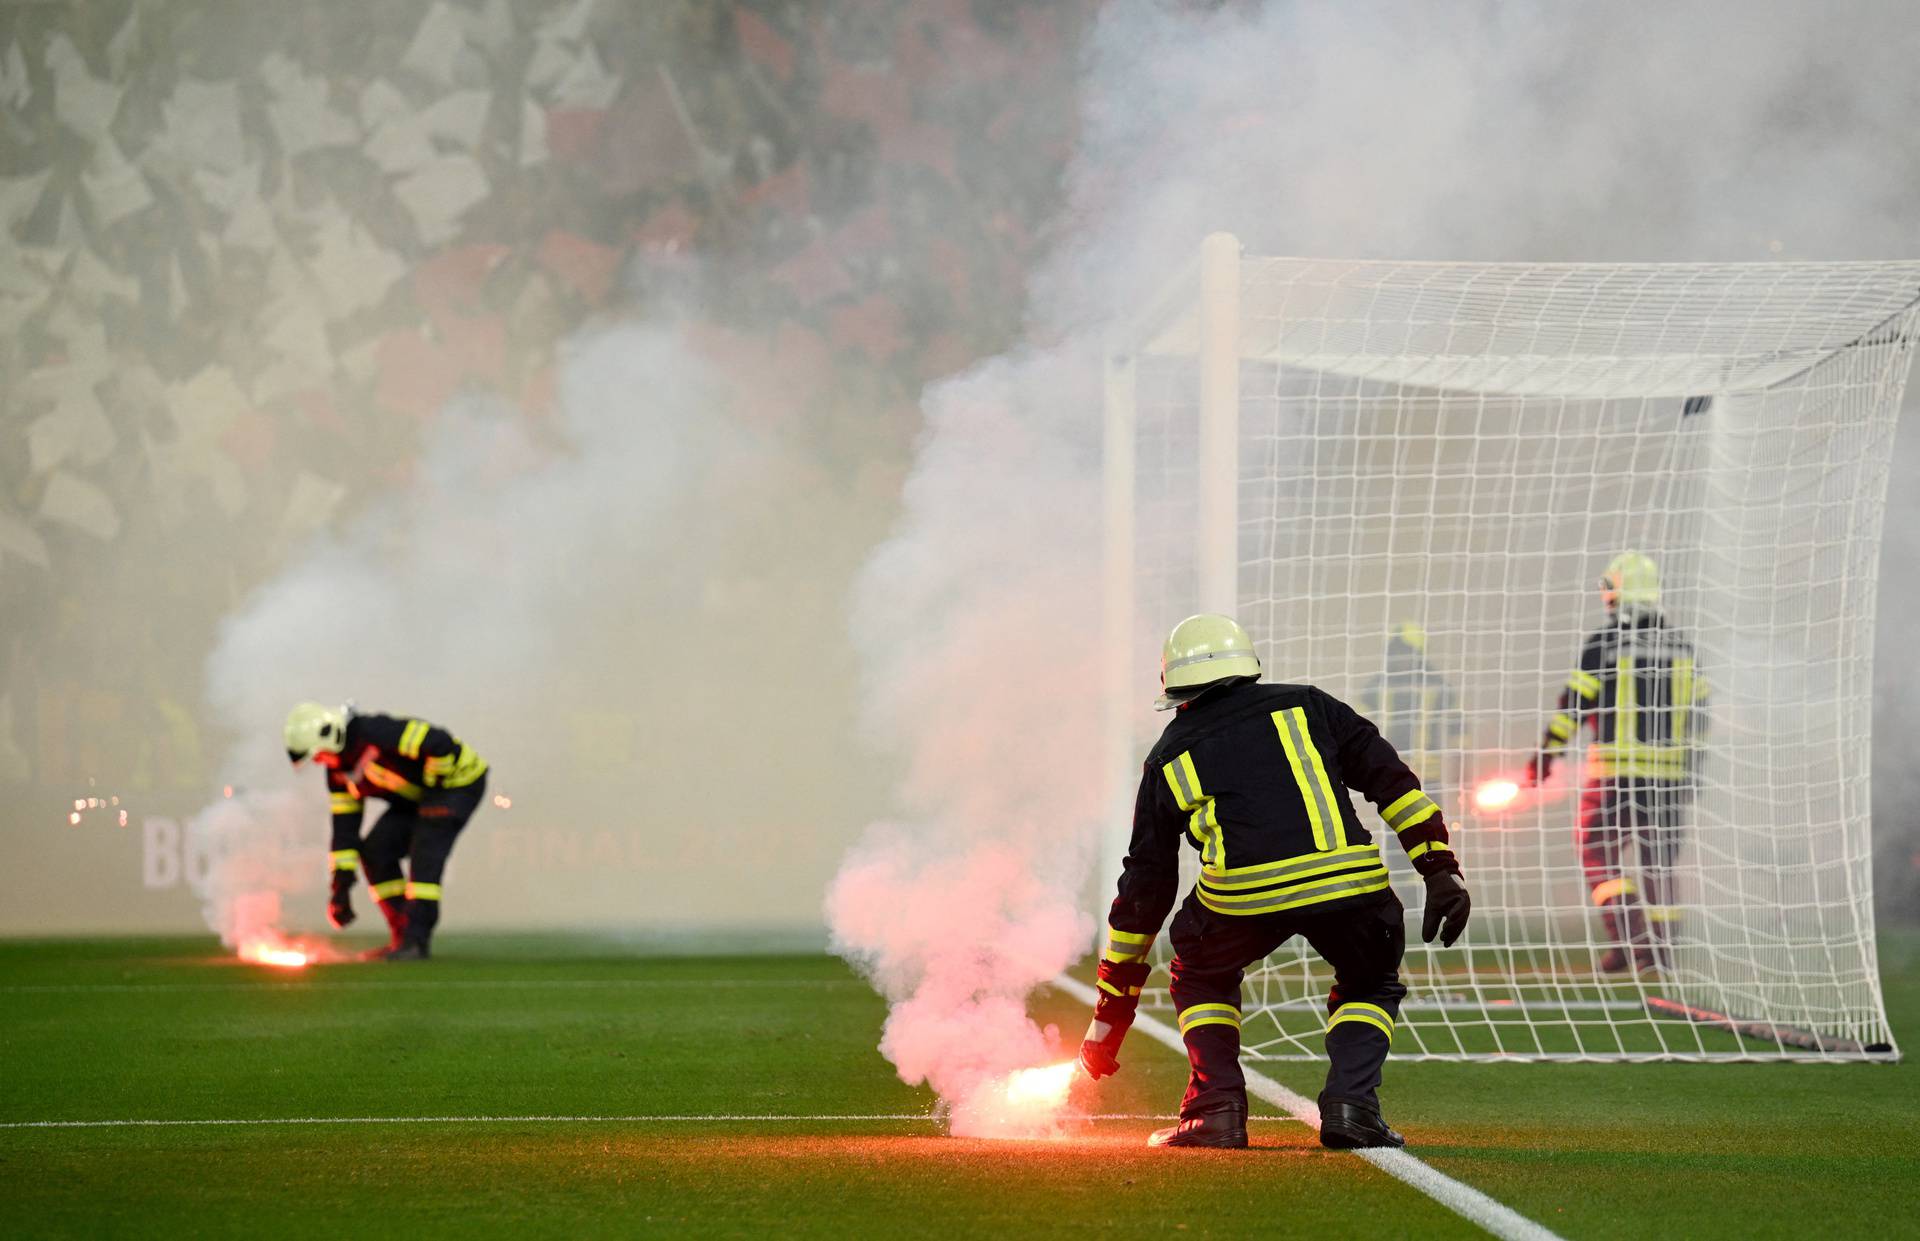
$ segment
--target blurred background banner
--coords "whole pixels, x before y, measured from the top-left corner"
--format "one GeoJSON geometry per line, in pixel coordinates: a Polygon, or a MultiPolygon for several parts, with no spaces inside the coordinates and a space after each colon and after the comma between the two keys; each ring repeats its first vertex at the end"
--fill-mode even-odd
{"type": "MultiPolygon", "coordinates": [[[[305,800],[312,889],[288,892],[294,923],[320,924],[328,825],[318,775],[287,772],[278,731],[288,705],[309,698],[434,719],[493,762],[492,795],[452,859],[448,919],[458,925],[760,930],[823,939],[822,893],[866,828],[965,783],[926,774],[996,729],[1033,729],[1033,762],[1077,762],[1093,713],[1070,712],[1053,737],[1030,703],[1049,694],[991,658],[1031,613],[990,598],[1009,549],[1073,584],[1096,563],[1081,500],[1099,476],[1098,330],[1127,314],[1213,229],[1236,231],[1256,253],[1529,260],[1896,258],[1914,254],[1916,29],[1904,4],[1720,3],[1518,13],[1509,6],[1348,6],[923,0],[91,1],[0,6],[0,934],[199,929],[209,806],[289,793],[305,800]],[[955,652],[945,676],[913,681],[917,649],[955,652]]],[[[1876,701],[1876,873],[1882,916],[1920,918],[1920,695],[1903,656],[1920,638],[1920,491],[1895,486],[1888,519],[1876,701]]],[[[1051,616],[1027,638],[1060,648],[1097,625],[1097,599],[1083,617],[1051,616]]],[[[1896,477],[1920,463],[1908,425],[1896,477]]],[[[1058,825],[1084,845],[1095,823],[1058,825]]]]}
{"type": "Polygon", "coordinates": [[[884,804],[881,756],[858,739],[843,599],[852,573],[887,526],[910,452],[920,385],[1006,345],[1074,127],[1070,65],[1089,6],[664,3],[105,3],[0,10],[0,342],[7,379],[0,459],[0,825],[7,851],[0,933],[199,927],[190,880],[207,863],[187,824],[230,785],[297,788],[310,798],[314,921],[323,905],[325,803],[315,773],[286,774],[278,722],[290,702],[314,696],[441,719],[493,760],[498,804],[480,814],[453,862],[461,923],[788,927],[817,935],[821,895],[844,849],[884,804]],[[685,881],[724,862],[726,882],[685,881]],[[692,645],[728,652],[702,667],[692,645]]]}

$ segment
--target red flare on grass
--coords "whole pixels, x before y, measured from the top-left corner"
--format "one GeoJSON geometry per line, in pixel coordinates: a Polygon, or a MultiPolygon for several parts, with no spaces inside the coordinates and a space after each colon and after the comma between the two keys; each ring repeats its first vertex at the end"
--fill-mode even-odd
{"type": "Polygon", "coordinates": [[[309,955],[300,949],[280,946],[266,941],[255,940],[243,944],[238,953],[243,961],[286,969],[303,969],[309,962],[309,955]]]}
{"type": "Polygon", "coordinates": [[[1020,1070],[982,1084],[953,1109],[949,1126],[955,1136],[1019,1139],[1064,1138],[1066,1122],[1074,1118],[1069,1111],[1069,1093],[1078,1073],[1078,1060],[1067,1061],[1020,1070]]]}

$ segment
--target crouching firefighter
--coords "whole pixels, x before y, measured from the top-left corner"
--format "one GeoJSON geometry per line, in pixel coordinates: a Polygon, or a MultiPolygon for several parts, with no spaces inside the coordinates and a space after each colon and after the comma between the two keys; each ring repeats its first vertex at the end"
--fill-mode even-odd
{"type": "Polygon", "coordinates": [[[332,876],[328,915],[331,925],[342,929],[355,920],[350,898],[356,868],[362,868],[392,934],[387,948],[377,954],[389,960],[427,960],[440,908],[442,875],[454,842],[484,797],[488,764],[450,732],[423,720],[329,708],[309,702],[294,707],[285,725],[287,755],[296,767],[309,757],[325,769],[332,810],[332,876]],[[389,805],[370,831],[361,836],[365,798],[384,799],[389,805]]]}
{"type": "Polygon", "coordinates": [[[1239,1058],[1242,974],[1296,935],[1302,936],[1335,971],[1325,1043],[1330,1065],[1320,1105],[1322,1146],[1339,1149],[1404,1145],[1382,1118],[1377,1093],[1401,999],[1407,993],[1397,974],[1404,951],[1403,913],[1380,850],[1353,810],[1345,790],[1356,789],[1373,803],[1426,883],[1425,940],[1451,945],[1466,926],[1470,903],[1439,807],[1373,724],[1339,700],[1312,686],[1259,684],[1261,667],[1246,631],[1225,615],[1198,615],[1179,622],[1163,647],[1161,709],[1178,709],[1147,758],[1137,798],[1132,838],[1111,911],[1094,1018],[1081,1049],[1081,1063],[1095,1079],[1111,1073],[1149,973],[1151,946],[1178,894],[1180,842],[1186,837],[1200,853],[1201,875],[1172,921],[1171,992],[1192,1069],[1177,1125],[1153,1133],[1153,1146],[1245,1147],[1248,1104],[1239,1058]]]}

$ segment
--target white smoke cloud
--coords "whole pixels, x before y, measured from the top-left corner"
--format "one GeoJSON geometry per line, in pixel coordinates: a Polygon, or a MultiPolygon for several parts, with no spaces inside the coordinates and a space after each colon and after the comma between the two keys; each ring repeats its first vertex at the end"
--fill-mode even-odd
{"type": "MultiPolygon", "coordinates": [[[[1920,93],[1912,74],[1920,33],[1904,4],[1705,3],[1519,7],[1507,5],[1231,5],[1204,11],[1137,0],[1102,9],[1084,63],[1081,146],[1070,167],[1056,253],[1031,280],[1029,345],[927,394],[927,430],[894,534],[874,555],[854,604],[854,631],[868,671],[865,709],[872,727],[905,755],[899,823],[876,825],[849,857],[827,903],[835,947],[866,972],[892,1005],[882,1047],[903,1076],[962,1106],[983,1081],[1059,1050],[1024,1015],[1024,997],[1091,943],[1089,867],[1101,814],[1097,715],[1099,354],[1093,342],[1191,257],[1208,231],[1235,231],[1253,253],[1429,259],[1700,260],[1908,256],[1916,247],[1909,131],[1920,93]]],[[[1140,669],[1140,694],[1153,693],[1151,668],[1140,669]]]]}
{"type": "MultiPolygon", "coordinates": [[[[241,795],[217,802],[191,821],[188,832],[212,865],[201,893],[208,922],[230,944],[270,920],[267,901],[317,913],[323,903],[326,808],[318,775],[305,770],[292,791],[279,735],[287,708],[306,698],[416,714],[444,722],[487,753],[511,755],[505,779],[553,817],[591,813],[606,795],[597,782],[568,781],[579,740],[569,721],[629,715],[652,694],[660,668],[634,647],[635,617],[680,558],[679,530],[671,521],[733,437],[715,381],[668,327],[627,324],[594,329],[575,338],[562,363],[559,427],[538,439],[515,411],[480,402],[458,402],[433,424],[422,476],[335,534],[322,536],[227,620],[208,664],[208,702],[237,745],[223,770],[241,795]]],[[[615,776],[631,779],[645,756],[637,752],[614,757],[615,776]]]]}

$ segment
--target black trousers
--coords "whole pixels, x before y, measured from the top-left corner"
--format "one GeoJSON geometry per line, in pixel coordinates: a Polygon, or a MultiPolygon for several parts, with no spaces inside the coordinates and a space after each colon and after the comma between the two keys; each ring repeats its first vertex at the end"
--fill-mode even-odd
{"type": "Polygon", "coordinates": [[[364,837],[359,848],[368,883],[376,888],[402,878],[402,861],[406,862],[407,898],[406,936],[422,944],[429,940],[439,917],[441,881],[447,861],[458,835],[485,799],[486,776],[461,789],[450,791],[426,806],[395,800],[364,837]]]}
{"type": "Polygon", "coordinates": [[[1390,1047],[1392,1026],[1407,990],[1397,976],[1405,948],[1403,906],[1390,889],[1336,907],[1233,917],[1209,910],[1191,892],[1171,923],[1171,991],[1190,1059],[1191,1075],[1181,1110],[1183,1117],[1246,1105],[1245,1079],[1239,1062],[1241,985],[1245,971],[1298,934],[1336,971],[1327,1002],[1330,1021],[1325,1041],[1330,1065],[1321,1101],[1351,1102],[1377,1108],[1381,1072],[1390,1047]]]}
{"type": "Polygon", "coordinates": [[[1644,951],[1663,946],[1669,938],[1674,911],[1673,870],[1682,840],[1684,822],[1693,791],[1690,782],[1632,778],[1594,780],[1582,788],[1576,839],[1585,878],[1610,938],[1644,951]]]}

